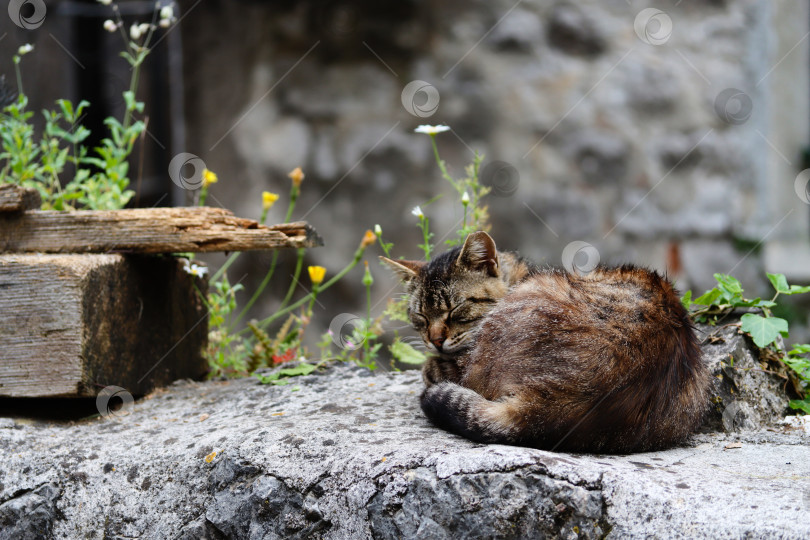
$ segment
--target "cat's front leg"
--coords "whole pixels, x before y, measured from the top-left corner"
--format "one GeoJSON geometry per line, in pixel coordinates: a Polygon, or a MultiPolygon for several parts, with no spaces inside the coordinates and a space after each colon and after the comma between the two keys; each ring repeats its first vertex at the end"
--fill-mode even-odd
{"type": "Polygon", "coordinates": [[[461,370],[456,361],[452,359],[434,356],[429,356],[423,367],[422,373],[425,386],[429,387],[435,384],[446,381],[459,383],[461,379],[461,370]]]}

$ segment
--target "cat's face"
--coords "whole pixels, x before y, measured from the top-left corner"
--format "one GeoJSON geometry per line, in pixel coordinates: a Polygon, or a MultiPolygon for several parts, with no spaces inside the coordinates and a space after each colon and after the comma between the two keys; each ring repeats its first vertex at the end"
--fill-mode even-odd
{"type": "Polygon", "coordinates": [[[408,285],[409,298],[408,315],[413,326],[420,334],[428,350],[437,354],[451,356],[459,353],[473,344],[482,319],[509,290],[499,270],[497,252],[493,241],[486,233],[478,232],[470,235],[462,248],[456,248],[437,257],[429,263],[384,259],[408,285]]]}

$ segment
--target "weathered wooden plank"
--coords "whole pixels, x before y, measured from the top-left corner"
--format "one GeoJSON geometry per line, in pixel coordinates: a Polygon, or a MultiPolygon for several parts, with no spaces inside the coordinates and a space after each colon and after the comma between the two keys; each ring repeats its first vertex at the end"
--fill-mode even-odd
{"type": "Polygon", "coordinates": [[[236,217],[227,209],[206,207],[186,208],[162,208],[64,212],[50,211],[29,211],[21,213],[0,214],[0,251],[11,252],[75,253],[104,253],[115,252],[138,253],[163,253],[233,251],[310,247],[322,245],[321,237],[304,221],[267,227],[253,220],[236,217]]]}
{"type": "Polygon", "coordinates": [[[18,212],[26,210],[35,210],[40,208],[41,204],[41,198],[39,194],[35,189],[27,188],[23,188],[13,184],[0,184],[0,212],[18,212]]]}
{"type": "Polygon", "coordinates": [[[100,255],[0,254],[0,397],[71,397],[94,396],[107,385],[121,386],[134,395],[140,395],[179,378],[199,378],[207,371],[207,364],[203,354],[207,341],[207,310],[195,290],[207,291],[206,282],[185,272],[179,259],[167,256],[122,255],[100,255]]]}

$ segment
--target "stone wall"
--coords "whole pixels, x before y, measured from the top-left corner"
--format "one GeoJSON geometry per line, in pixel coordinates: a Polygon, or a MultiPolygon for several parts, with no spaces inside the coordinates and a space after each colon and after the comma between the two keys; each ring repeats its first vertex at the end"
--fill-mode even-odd
{"type": "MultiPolygon", "coordinates": [[[[310,260],[334,269],[348,259],[364,230],[379,222],[399,255],[417,258],[420,235],[409,209],[451,189],[440,177],[426,136],[412,133],[416,125],[447,123],[454,131],[438,136],[439,147],[452,172],[460,175],[476,149],[486,155],[485,166],[501,161],[504,190],[490,201],[494,238],[504,248],[520,250],[540,262],[559,265],[563,248],[574,240],[593,244],[603,262],[634,262],[667,271],[685,289],[710,287],[713,272],[734,272],[751,289],[763,288],[763,249],[779,238],[806,249],[808,208],[793,189],[807,135],[807,6],[760,0],[664,3],[657,12],[648,2],[401,2],[392,10],[371,2],[219,3],[188,7],[187,27],[217,28],[212,32],[184,33],[186,58],[188,146],[226,179],[212,191],[219,201],[244,215],[256,214],[261,190],[286,191],[286,172],[299,165],[308,173],[299,212],[323,232],[328,246],[312,253],[310,260]],[[403,89],[417,79],[437,90],[438,107],[417,92],[412,103],[427,109],[422,118],[403,107],[403,89]]],[[[426,209],[439,239],[455,230],[462,207],[448,195],[426,209]]],[[[361,297],[357,281],[325,301],[346,303],[361,297]]],[[[381,299],[394,283],[379,269],[377,295],[381,299]]],[[[796,261],[783,259],[775,270],[802,275],[796,261]]],[[[265,260],[256,257],[246,269],[258,281],[265,260]]]]}
{"type": "MultiPolygon", "coordinates": [[[[810,281],[807,182],[799,176],[808,139],[808,25],[810,6],[785,0],[723,0],[688,2],[505,0],[431,3],[408,0],[391,5],[364,0],[253,2],[201,2],[181,0],[178,7],[179,25],[159,44],[149,61],[159,63],[148,75],[159,82],[162,65],[172,75],[182,63],[183,93],[176,99],[176,85],[142,88],[156,130],[166,111],[184,102],[185,133],[175,125],[171,137],[146,138],[146,157],[194,153],[221,176],[208,202],[258,217],[261,190],[288,191],[287,171],[299,165],[308,173],[296,217],[304,217],[322,231],[328,246],[313,251],[306,262],[322,264],[333,273],[347,261],[365,230],[379,222],[399,256],[418,257],[420,236],[410,209],[443,192],[446,196],[425,209],[439,239],[454,233],[462,210],[436,168],[427,136],[413,133],[416,125],[446,123],[454,130],[437,138],[452,174],[460,175],[476,149],[485,155],[485,180],[502,183],[490,201],[494,237],[502,248],[518,249],[541,263],[559,265],[564,248],[576,240],[593,245],[603,263],[634,262],[666,271],[681,287],[702,290],[711,285],[713,272],[734,272],[752,292],[767,292],[764,270],[784,272],[797,281],[810,281]],[[407,92],[412,81],[421,81],[438,103],[426,103],[426,92],[407,92]]],[[[53,1],[41,29],[23,30],[2,18],[0,49],[6,74],[14,73],[8,58],[20,43],[35,42],[38,50],[22,66],[34,109],[65,95],[76,99],[94,59],[113,65],[114,37],[103,33],[101,52],[83,48],[84,27],[69,17],[76,5],[53,1]]],[[[321,298],[326,314],[363,310],[359,271],[321,298]]],[[[251,289],[262,279],[269,255],[245,256],[230,274],[251,289]]],[[[376,307],[396,285],[386,272],[374,265],[376,307]]],[[[92,24],[99,26],[103,14],[96,5],[92,24]]],[[[269,220],[283,219],[281,204],[269,220]]],[[[287,286],[279,279],[277,293],[287,286]]]]}

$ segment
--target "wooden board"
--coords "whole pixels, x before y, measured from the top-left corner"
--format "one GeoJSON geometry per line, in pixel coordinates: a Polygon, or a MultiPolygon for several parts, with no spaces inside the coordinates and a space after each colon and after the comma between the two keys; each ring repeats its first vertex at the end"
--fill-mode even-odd
{"type": "Polygon", "coordinates": [[[171,253],[258,250],[322,246],[322,240],[306,222],[290,223],[267,227],[253,220],[236,217],[228,210],[208,207],[186,208],[162,208],[64,212],[52,211],[29,211],[18,213],[0,213],[0,252],[87,253],[123,252],[128,253],[171,253]]]}
{"type": "Polygon", "coordinates": [[[0,254],[0,397],[71,397],[94,396],[107,385],[118,385],[137,396],[179,378],[200,378],[208,369],[203,353],[207,342],[207,311],[196,290],[207,292],[207,283],[184,272],[180,259],[168,256],[124,255],[80,255],[0,254]]]}
{"type": "Polygon", "coordinates": [[[40,208],[41,204],[41,198],[39,194],[36,190],[28,188],[28,189],[17,186],[13,184],[0,184],[0,212],[18,212],[26,210],[36,210],[40,208]]]}

